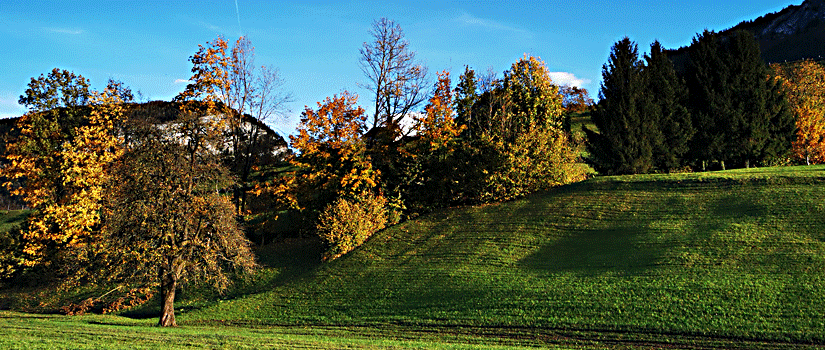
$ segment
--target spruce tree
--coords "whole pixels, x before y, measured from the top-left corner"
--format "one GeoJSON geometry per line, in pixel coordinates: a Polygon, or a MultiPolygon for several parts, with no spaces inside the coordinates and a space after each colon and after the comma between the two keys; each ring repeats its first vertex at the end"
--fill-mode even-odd
{"type": "Polygon", "coordinates": [[[769,70],[761,59],[758,44],[750,32],[736,31],[731,36],[723,37],[716,33],[706,31],[693,40],[687,77],[690,94],[690,109],[697,132],[691,145],[691,154],[704,165],[708,162],[718,161],[723,169],[731,165],[747,167],[751,165],[762,163],[767,159],[781,156],[790,149],[794,130],[792,116],[779,86],[770,76],[769,70]]]}
{"type": "Polygon", "coordinates": [[[608,63],[603,66],[603,80],[599,94],[600,100],[592,114],[592,119],[599,132],[583,128],[589,140],[588,146],[590,161],[597,171],[604,174],[624,174],[645,173],[651,171],[653,147],[650,141],[651,130],[656,130],[642,110],[649,103],[644,98],[645,88],[642,73],[643,63],[639,58],[637,45],[626,37],[613,45],[608,63]]]}
{"type": "Polygon", "coordinates": [[[645,56],[646,65],[644,69],[644,73],[646,84],[646,92],[645,96],[648,100],[648,106],[645,110],[652,122],[657,128],[652,134],[654,166],[660,171],[669,172],[686,165],[684,157],[688,150],[688,143],[695,132],[693,128],[689,112],[685,106],[687,95],[687,89],[684,83],[676,74],[673,64],[667,56],[659,42],[655,41],[651,46],[651,53],[645,56]]]}
{"type": "Polygon", "coordinates": [[[701,164],[704,171],[708,162],[713,161],[720,161],[723,167],[727,158],[725,142],[730,139],[729,135],[731,128],[728,116],[731,109],[727,83],[729,73],[725,61],[722,56],[720,40],[718,33],[706,30],[695,38],[691,44],[690,59],[688,66],[687,82],[690,94],[689,103],[690,110],[696,132],[692,140],[690,148],[692,157],[701,164]]]}

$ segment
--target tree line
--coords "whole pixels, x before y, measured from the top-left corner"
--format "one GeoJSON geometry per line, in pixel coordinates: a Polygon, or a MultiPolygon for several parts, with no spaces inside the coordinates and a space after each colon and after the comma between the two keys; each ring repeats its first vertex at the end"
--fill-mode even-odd
{"type": "MultiPolygon", "coordinates": [[[[599,102],[594,106],[585,89],[556,85],[542,59],[525,55],[500,76],[494,72],[478,74],[467,65],[454,86],[450,72],[440,71],[430,82],[427,68],[418,61],[397,22],[377,19],[359,53],[373,114],[369,116],[356,95],[345,90],[304,108],[296,134],[289,136],[290,153],[274,155],[281,143],[268,136],[264,122],[283,113],[283,105],[291,99],[276,68],[256,66],[251,42],[243,36],[231,45],[221,37],[200,46],[192,57],[192,82],[172,102],[137,104],[131,89],[114,80],[102,91],[94,91],[84,77],[59,69],[32,79],[19,102],[30,109],[19,121],[0,170],[6,189],[33,208],[25,226],[0,238],[0,278],[18,281],[48,275],[64,287],[113,284],[123,288],[123,296],[103,308],[110,311],[144,301],[157,293],[161,307],[159,325],[175,326],[174,303],[176,292],[185,283],[207,283],[222,291],[243,273],[257,269],[249,238],[256,227],[283,221],[322,241],[325,261],[335,259],[357,247],[382,228],[441,207],[506,201],[589,177],[580,157],[582,145],[572,140],[570,113],[591,110],[595,130],[585,129],[590,162],[602,175],[773,164],[793,155],[815,162],[822,160],[822,102],[809,97],[821,88],[821,73],[807,62],[801,68],[764,66],[753,38],[742,33],[726,38],[707,31],[694,40],[689,63],[677,70],[659,43],[651,44],[651,52],[640,59],[636,44],[626,38],[615,44],[604,70],[599,102]]],[[[94,299],[64,308],[67,313],[85,312],[101,300],[94,299]]]]}
{"type": "Polygon", "coordinates": [[[552,82],[545,64],[539,58],[524,56],[500,77],[490,73],[479,78],[468,66],[454,89],[449,71],[437,72],[435,81],[430,81],[427,68],[417,60],[399,25],[388,19],[374,21],[370,40],[360,49],[360,61],[375,110],[369,117],[358,103],[358,96],[344,91],[305,108],[296,134],[288,138],[292,151],[280,158],[272,155],[277,144],[263,130],[267,119],[282,114],[284,103],[291,100],[276,69],[256,66],[252,44],[243,36],[232,45],[220,37],[199,47],[192,57],[192,82],[173,101],[164,103],[136,103],[131,89],[111,79],[103,91],[94,91],[86,78],[59,68],[31,80],[19,102],[30,110],[19,119],[0,170],[6,189],[33,208],[25,225],[1,238],[0,271],[4,280],[25,283],[57,282],[59,288],[117,284],[121,297],[103,306],[100,298],[64,306],[64,313],[81,313],[96,307],[111,311],[158,296],[161,309],[158,325],[175,326],[174,303],[176,292],[185,283],[207,283],[222,291],[242,273],[256,269],[249,236],[261,213],[276,221],[286,212],[299,213],[293,224],[322,240],[327,261],[356,248],[379,229],[442,206],[507,200],[584,178],[584,169],[576,163],[578,152],[565,125],[565,110],[582,109],[589,101],[585,90],[560,87],[552,82]]]}
{"type": "Polygon", "coordinates": [[[820,64],[806,60],[795,66],[767,65],[762,61],[758,44],[750,32],[736,31],[727,36],[707,31],[697,35],[687,49],[689,59],[674,66],[659,42],[652,43],[650,53],[640,60],[637,45],[627,37],[613,45],[608,63],[603,68],[600,99],[591,116],[597,130],[586,129],[590,162],[601,174],[628,174],[778,165],[804,160],[807,164],[820,159],[825,150],[822,146],[823,134],[822,84],[818,82],[824,78],[820,64]]]}

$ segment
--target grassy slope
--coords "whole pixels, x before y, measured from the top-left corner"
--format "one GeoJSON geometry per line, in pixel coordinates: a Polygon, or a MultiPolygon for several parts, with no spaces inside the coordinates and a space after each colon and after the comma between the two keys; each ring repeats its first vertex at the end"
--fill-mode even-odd
{"type": "Polygon", "coordinates": [[[23,223],[27,218],[30,210],[0,210],[0,232],[7,232],[13,228],[23,223]]]}
{"type": "Polygon", "coordinates": [[[711,337],[716,339],[825,342],[825,294],[825,166],[744,170],[715,173],[598,178],[514,202],[480,207],[449,209],[380,232],[362,248],[334,262],[312,270],[304,278],[271,287],[268,292],[200,306],[179,316],[183,324],[208,324],[226,320],[248,324],[381,325],[515,329],[525,327],[552,332],[594,332],[622,337],[662,338],[663,333],[680,337],[711,337]]]}

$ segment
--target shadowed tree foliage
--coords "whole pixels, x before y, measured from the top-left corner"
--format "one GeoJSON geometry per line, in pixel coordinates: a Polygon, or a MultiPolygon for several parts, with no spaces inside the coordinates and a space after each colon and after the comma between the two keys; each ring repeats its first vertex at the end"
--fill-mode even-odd
{"type": "Polygon", "coordinates": [[[222,141],[218,120],[198,102],[185,102],[176,121],[165,123],[154,121],[144,124],[135,124],[129,132],[133,138],[125,154],[114,169],[107,196],[104,235],[109,254],[111,278],[159,284],[162,309],[158,325],[163,326],[175,326],[174,302],[176,290],[182,282],[197,281],[209,283],[221,290],[226,288],[230,281],[231,272],[251,270],[256,266],[247,240],[236,219],[234,206],[230,197],[221,192],[235,184],[228,172],[222,165],[214,147],[222,141]]]}
{"type": "Polygon", "coordinates": [[[651,138],[656,138],[657,131],[645,109],[646,90],[644,77],[642,73],[643,63],[639,58],[637,45],[626,37],[613,45],[609,59],[602,72],[603,80],[600,91],[600,100],[592,114],[592,120],[599,132],[584,129],[589,141],[590,161],[599,172],[605,174],[632,174],[649,172],[653,166],[653,154],[655,142],[651,142],[651,138]]]}
{"type": "Polygon", "coordinates": [[[681,168],[689,164],[685,158],[689,149],[689,142],[695,132],[692,123],[689,112],[685,106],[688,97],[686,85],[677,75],[672,63],[665,53],[660,43],[656,40],[651,46],[651,53],[645,56],[646,65],[643,70],[646,86],[645,98],[648,104],[643,113],[648,113],[650,122],[654,123],[659,134],[651,137],[655,142],[653,146],[653,155],[654,167],[660,171],[667,172],[681,168]]]}
{"type": "Polygon", "coordinates": [[[89,88],[89,80],[70,71],[55,68],[46,76],[42,75],[37,78],[32,78],[27,88],[24,93],[19,99],[19,104],[26,106],[32,112],[41,112],[63,107],[69,109],[87,105],[91,94],[89,88]]]}
{"type": "Polygon", "coordinates": [[[454,109],[456,113],[456,122],[460,125],[468,125],[473,120],[472,113],[472,108],[478,99],[479,97],[477,84],[478,84],[474,70],[470,69],[469,66],[465,66],[465,72],[459,77],[459,81],[455,89],[454,109]]]}
{"type": "Polygon", "coordinates": [[[696,160],[702,163],[702,169],[709,162],[718,162],[724,170],[730,165],[747,167],[785,156],[789,152],[795,131],[794,120],[783,94],[781,86],[777,83],[760,57],[759,47],[752,34],[738,30],[728,37],[722,37],[717,33],[706,31],[693,40],[686,77],[690,95],[690,108],[696,133],[691,144],[691,153],[696,160]]]}

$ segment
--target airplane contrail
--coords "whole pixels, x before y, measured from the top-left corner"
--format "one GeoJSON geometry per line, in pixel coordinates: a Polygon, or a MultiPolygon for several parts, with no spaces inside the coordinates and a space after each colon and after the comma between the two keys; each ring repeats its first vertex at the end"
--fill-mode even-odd
{"type": "Polygon", "coordinates": [[[238,6],[238,2],[239,1],[235,0],[236,13],[239,29],[239,30],[242,34],[243,31],[241,25],[239,13],[238,6]]]}

